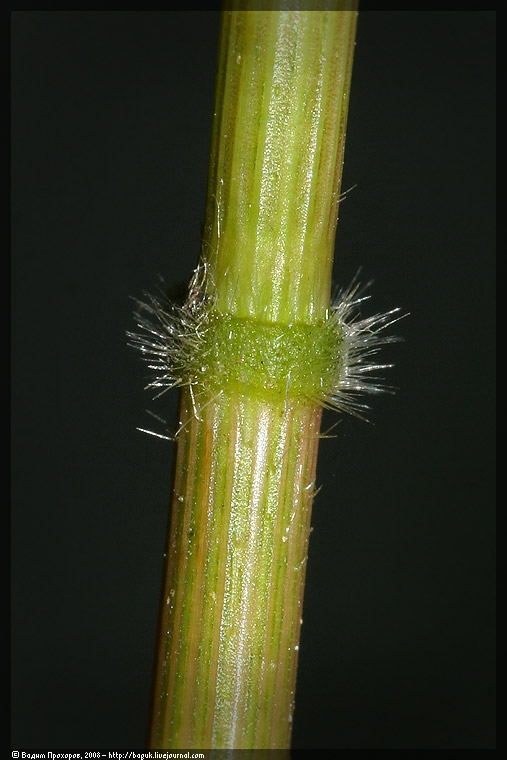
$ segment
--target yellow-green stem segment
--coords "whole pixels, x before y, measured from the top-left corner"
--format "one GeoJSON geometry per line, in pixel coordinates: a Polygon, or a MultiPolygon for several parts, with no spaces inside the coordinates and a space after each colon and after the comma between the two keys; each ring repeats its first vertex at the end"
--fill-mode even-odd
{"type": "Polygon", "coordinates": [[[293,343],[310,338],[298,351],[311,357],[315,330],[325,329],[329,305],[331,276],[356,17],[354,5],[337,4],[327,11],[225,11],[223,15],[203,250],[204,294],[212,304],[208,324],[233,325],[238,335],[226,349],[227,331],[216,329],[210,344],[215,364],[220,361],[222,341],[224,385],[196,377],[181,394],[180,421],[165,584],[162,603],[150,739],[150,748],[288,748],[290,742],[304,582],[321,413],[321,408],[306,390],[303,367],[299,386],[290,386],[292,364],[288,362],[287,394],[282,391],[276,368],[267,373],[278,377],[271,390],[258,386],[262,372],[243,371],[249,362],[243,351],[249,342],[267,340],[293,343]]]}
{"type": "Polygon", "coordinates": [[[310,324],[325,318],[329,304],[334,249],[356,21],[354,4],[334,3],[335,11],[230,11],[223,14],[203,251],[210,266],[210,285],[217,295],[219,311],[286,325],[295,321],[310,324]]]}
{"type": "Polygon", "coordinates": [[[315,468],[321,409],[299,404],[274,404],[246,396],[216,398],[200,410],[198,420],[189,393],[184,392],[181,404],[181,421],[187,428],[179,441],[171,523],[167,579],[163,597],[159,652],[151,745],[160,748],[282,748],[289,747],[311,507],[315,484],[315,468]]]}

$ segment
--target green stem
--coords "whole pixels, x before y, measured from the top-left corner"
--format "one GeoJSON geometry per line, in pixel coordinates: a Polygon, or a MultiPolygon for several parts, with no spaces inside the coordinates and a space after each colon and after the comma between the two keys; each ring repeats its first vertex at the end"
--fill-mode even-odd
{"type": "Polygon", "coordinates": [[[214,399],[198,410],[198,420],[189,393],[182,394],[181,419],[187,431],[179,440],[172,514],[170,550],[161,624],[161,640],[151,746],[171,748],[193,747],[280,748],[289,746],[294,694],[301,611],[321,409],[299,404],[277,405],[242,396],[214,399]]]}
{"type": "Polygon", "coordinates": [[[332,265],[339,198],[356,18],[353,4],[336,3],[336,11],[231,11],[224,14],[217,83],[204,244],[220,312],[285,324],[295,321],[309,324],[325,318],[329,304],[332,265]]]}
{"type": "MultiPolygon", "coordinates": [[[[191,296],[184,320],[196,319],[200,354],[183,362],[188,376],[177,382],[190,386],[182,392],[175,479],[166,578],[161,618],[150,744],[152,748],[287,748],[290,740],[305,572],[320,425],[323,376],[332,371],[338,337],[329,343],[329,296],[356,16],[353,6],[336,5],[333,11],[227,11],[223,15],[203,252],[204,280],[191,296]],[[205,292],[207,308],[193,309],[205,292]]],[[[178,341],[178,330],[170,323],[167,331],[178,341]]]]}

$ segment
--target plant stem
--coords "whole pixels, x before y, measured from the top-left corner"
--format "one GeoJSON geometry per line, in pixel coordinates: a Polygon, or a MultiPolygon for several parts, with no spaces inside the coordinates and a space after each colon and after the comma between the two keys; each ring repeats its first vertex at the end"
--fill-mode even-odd
{"type": "Polygon", "coordinates": [[[163,641],[156,688],[158,698],[151,745],[161,747],[233,747],[238,748],[287,747],[290,740],[302,598],[321,409],[298,404],[286,408],[246,397],[214,399],[199,411],[202,419],[197,419],[188,393],[182,394],[182,423],[187,425],[186,434],[180,438],[173,503],[170,555],[162,618],[163,641]]]}
{"type": "Polygon", "coordinates": [[[212,285],[216,288],[220,312],[287,324],[293,322],[313,323],[325,317],[329,304],[334,245],[342,169],[346,121],[356,21],[354,4],[335,3],[336,11],[233,11],[224,14],[220,48],[204,242],[204,251],[210,265],[212,285]]]}
{"type": "Polygon", "coordinates": [[[318,394],[320,332],[324,333],[329,307],[331,275],[356,16],[353,5],[337,4],[334,11],[232,11],[223,13],[203,252],[204,298],[212,305],[195,328],[210,337],[182,394],[165,586],[162,604],[150,744],[152,748],[287,748],[290,740],[304,583],[321,413],[318,394]],[[286,347],[288,358],[278,361],[279,345],[286,347]]]}

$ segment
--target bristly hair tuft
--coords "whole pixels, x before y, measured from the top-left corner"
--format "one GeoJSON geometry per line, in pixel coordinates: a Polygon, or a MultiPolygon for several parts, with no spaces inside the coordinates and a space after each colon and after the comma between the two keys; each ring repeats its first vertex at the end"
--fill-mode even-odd
{"type": "Polygon", "coordinates": [[[137,349],[148,364],[151,376],[146,388],[156,391],[155,398],[172,388],[189,386],[196,415],[202,393],[220,394],[225,388],[234,386],[248,392],[253,389],[260,393],[285,394],[285,404],[290,393],[292,398],[318,403],[325,407],[364,418],[368,406],[363,400],[365,395],[392,391],[379,374],[392,366],[378,361],[377,356],[382,346],[401,340],[398,336],[385,332],[402,317],[398,308],[368,317],[361,317],[361,306],[369,297],[356,281],[338,292],[331,305],[326,320],[316,326],[247,325],[248,320],[235,321],[230,315],[221,315],[214,307],[214,299],[208,295],[206,264],[200,264],[190,281],[187,298],[181,305],[146,293],[144,302],[136,299],[135,315],[138,331],[127,333],[130,345],[137,349]],[[247,361],[250,353],[258,359],[258,368],[253,359],[247,361]],[[287,353],[280,353],[280,340],[287,353]],[[259,356],[259,345],[265,345],[259,356]]]}

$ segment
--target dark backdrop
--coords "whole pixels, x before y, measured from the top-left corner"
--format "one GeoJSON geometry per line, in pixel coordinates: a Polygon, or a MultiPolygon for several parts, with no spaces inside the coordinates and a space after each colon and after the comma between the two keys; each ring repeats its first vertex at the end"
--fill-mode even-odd
{"type": "MultiPolygon", "coordinates": [[[[143,385],[146,370],[126,345],[125,331],[133,326],[131,297],[156,288],[159,274],[170,284],[188,278],[197,261],[205,195],[219,12],[122,11],[12,11],[12,385],[13,565],[12,624],[13,748],[144,747],[173,451],[172,445],[135,431],[148,422],[147,407],[173,422],[177,397],[169,395],[152,407],[143,385]]],[[[399,305],[411,315],[398,326],[405,340],[385,353],[396,364],[389,377],[399,392],[375,400],[371,424],[345,418],[321,447],[318,478],[323,487],[315,502],[293,737],[295,748],[354,748],[477,749],[494,747],[494,100],[494,11],[361,11],[358,27],[343,188],[358,185],[341,205],[334,278],[346,284],[362,264],[363,279],[374,278],[373,311],[399,305]]]]}

